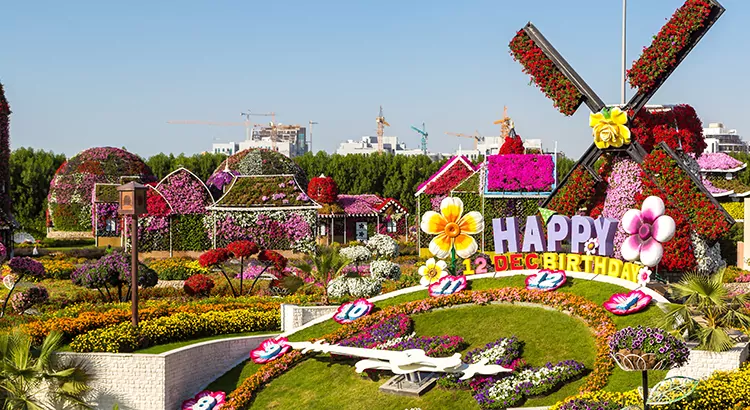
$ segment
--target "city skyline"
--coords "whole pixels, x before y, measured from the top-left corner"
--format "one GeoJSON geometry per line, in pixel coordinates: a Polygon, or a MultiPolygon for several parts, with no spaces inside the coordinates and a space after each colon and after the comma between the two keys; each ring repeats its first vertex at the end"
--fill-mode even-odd
{"type": "MultiPolygon", "coordinates": [[[[91,146],[123,146],[145,157],[161,152],[206,152],[217,137],[224,141],[244,141],[244,128],[167,124],[168,120],[242,121],[241,111],[276,112],[278,123],[307,125],[310,120],[318,122],[313,131],[313,148],[334,152],[342,141],[375,134],[375,118],[381,104],[390,125],[385,135],[396,135],[411,148],[419,147],[419,135],[408,128],[425,122],[430,136],[427,149],[434,152],[453,152],[471,142],[444,134],[450,132],[498,135],[501,129],[491,123],[500,117],[506,105],[522,139],[541,139],[546,147],[558,142],[559,149],[576,158],[591,142],[587,107],[581,107],[571,119],[559,114],[509,56],[507,44],[518,29],[531,19],[608,104],[619,102],[620,29],[621,3],[584,0],[565,8],[557,2],[540,0],[518,3],[480,1],[458,4],[441,2],[402,4],[386,1],[377,7],[339,2],[262,4],[185,2],[177,9],[163,4],[111,5],[83,2],[65,6],[51,3],[45,8],[16,3],[5,7],[6,21],[0,34],[13,40],[0,50],[1,78],[14,113],[11,117],[11,147],[29,146],[72,155],[91,146]],[[283,16],[265,20],[256,16],[283,16]]],[[[748,56],[731,54],[747,35],[741,23],[750,13],[750,4],[725,0],[726,14],[651,101],[660,104],[686,103],[694,106],[704,124],[721,122],[743,134],[746,128],[740,96],[750,91],[742,69],[748,56]]],[[[682,1],[628,1],[628,67],[682,1]]]]}

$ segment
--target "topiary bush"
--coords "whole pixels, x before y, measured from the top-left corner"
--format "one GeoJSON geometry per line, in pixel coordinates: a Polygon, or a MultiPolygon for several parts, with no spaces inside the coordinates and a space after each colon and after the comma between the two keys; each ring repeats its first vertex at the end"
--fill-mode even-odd
{"type": "Polygon", "coordinates": [[[214,281],[209,277],[205,275],[201,274],[197,274],[188,278],[183,285],[183,289],[187,295],[191,296],[200,297],[205,297],[209,296],[210,292],[214,287],[214,281]]]}

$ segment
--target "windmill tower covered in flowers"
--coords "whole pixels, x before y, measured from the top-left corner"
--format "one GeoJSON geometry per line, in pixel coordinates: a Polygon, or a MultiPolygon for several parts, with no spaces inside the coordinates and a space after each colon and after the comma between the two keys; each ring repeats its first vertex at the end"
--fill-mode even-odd
{"type": "MultiPolygon", "coordinates": [[[[510,41],[510,53],[538,87],[547,95],[562,114],[570,116],[584,103],[591,109],[590,123],[594,141],[571,171],[552,193],[542,206],[564,215],[584,214],[594,217],[602,216],[621,220],[629,209],[640,209],[647,196],[658,196],[665,204],[664,212],[675,220],[676,234],[672,240],[659,245],[655,250],[663,254],[658,265],[663,276],[674,280],[685,270],[714,271],[723,263],[719,250],[718,240],[735,222],[701,182],[700,169],[695,160],[705,149],[701,123],[692,107],[685,105],[645,107],[650,99],[725,10],[716,0],[686,0],[659,32],[627,73],[629,83],[637,92],[625,106],[607,106],[571,67],[533,24],[529,23],[510,41]]],[[[620,247],[631,236],[620,227],[615,238],[616,256],[623,257],[620,247]]],[[[638,261],[642,243],[638,242],[636,252],[625,252],[624,259],[638,261]]]]}

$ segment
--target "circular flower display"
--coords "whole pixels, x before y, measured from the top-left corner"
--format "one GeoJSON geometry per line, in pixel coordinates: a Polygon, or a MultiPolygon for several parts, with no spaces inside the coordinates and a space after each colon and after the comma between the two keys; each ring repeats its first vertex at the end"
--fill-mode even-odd
{"type": "Polygon", "coordinates": [[[587,255],[594,255],[599,247],[599,243],[598,238],[589,238],[584,244],[584,250],[587,255]]]}
{"type": "Polygon", "coordinates": [[[638,283],[642,286],[644,286],[650,282],[650,280],[652,272],[647,266],[643,266],[643,267],[639,269],[637,279],[638,283]]]}
{"type": "Polygon", "coordinates": [[[275,339],[268,339],[264,341],[255,349],[250,352],[250,356],[254,363],[261,364],[272,361],[282,356],[292,348],[287,344],[288,340],[286,337],[280,337],[275,339]]]}
{"type": "Polygon", "coordinates": [[[562,286],[567,281],[567,276],[563,270],[555,270],[543,269],[536,274],[530,275],[526,277],[526,289],[533,290],[552,291],[562,286]]]}
{"type": "Polygon", "coordinates": [[[651,267],[657,265],[663,256],[663,243],[670,240],[675,234],[676,226],[673,218],[664,214],[665,208],[663,200],[656,196],[650,196],[644,200],[641,210],[631,209],[626,212],[621,221],[622,228],[630,236],[622,243],[621,252],[624,259],[631,262],[640,260],[644,265],[651,267]]]}
{"type": "Polygon", "coordinates": [[[348,302],[340,305],[335,314],[334,319],[337,323],[342,324],[353,322],[353,321],[369,314],[372,310],[374,306],[371,302],[363,298],[361,298],[353,302],[348,302]]]}
{"type": "Polygon", "coordinates": [[[447,263],[441,260],[437,261],[433,258],[429,258],[426,262],[424,266],[419,267],[418,272],[421,276],[420,283],[423,286],[427,287],[433,283],[438,282],[442,278],[448,275],[447,267],[447,263]]]}
{"type": "Polygon", "coordinates": [[[652,299],[652,297],[639,290],[634,290],[626,294],[613,294],[603,305],[607,311],[617,315],[626,315],[643,310],[649,304],[652,299]]]}
{"type": "Polygon", "coordinates": [[[601,112],[594,114],[590,114],[590,126],[593,130],[594,141],[596,146],[601,149],[605,149],[611,147],[620,147],[630,143],[630,130],[624,125],[628,122],[627,114],[617,107],[610,109],[605,107],[601,112]]]}
{"type": "Polygon", "coordinates": [[[428,289],[430,296],[435,297],[455,294],[467,288],[467,280],[465,276],[444,276],[438,281],[430,285],[428,289]]]}
{"type": "Polygon", "coordinates": [[[438,258],[442,259],[448,257],[453,249],[459,257],[466,259],[470,257],[477,251],[478,247],[476,240],[469,235],[481,233],[484,228],[484,220],[482,215],[475,210],[463,215],[464,205],[460,198],[448,197],[442,200],[440,207],[440,213],[429,211],[424,214],[421,221],[421,228],[423,232],[437,236],[430,241],[429,248],[430,252],[438,258]]]}
{"type": "Polygon", "coordinates": [[[226,399],[226,394],[223,392],[213,392],[205,390],[196,395],[194,398],[186,400],[182,404],[182,410],[218,410],[222,408],[226,399]]]}

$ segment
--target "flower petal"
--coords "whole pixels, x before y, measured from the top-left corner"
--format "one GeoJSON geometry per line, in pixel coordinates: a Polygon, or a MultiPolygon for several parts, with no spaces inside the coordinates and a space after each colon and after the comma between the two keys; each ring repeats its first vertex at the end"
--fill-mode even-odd
{"type": "Polygon", "coordinates": [[[653,238],[649,238],[641,247],[640,258],[641,261],[644,265],[652,267],[657,265],[661,259],[663,255],[663,248],[661,244],[653,238]]]}
{"type": "Polygon", "coordinates": [[[442,259],[447,257],[450,255],[451,243],[451,238],[443,233],[441,233],[431,240],[429,247],[430,252],[438,258],[442,259]]]}
{"type": "Polygon", "coordinates": [[[445,271],[446,270],[448,266],[446,262],[442,260],[439,260],[436,264],[436,265],[441,271],[445,271]]]}
{"type": "Polygon", "coordinates": [[[420,285],[426,287],[430,285],[430,281],[427,277],[423,276],[420,280],[420,285]]]}
{"type": "Polygon", "coordinates": [[[442,200],[440,208],[441,213],[447,222],[457,222],[463,213],[464,206],[462,200],[457,197],[447,197],[442,200]]]}
{"type": "Polygon", "coordinates": [[[418,274],[424,277],[428,268],[425,264],[424,266],[420,266],[418,269],[418,274]]]}
{"type": "Polygon", "coordinates": [[[461,217],[458,222],[461,232],[465,234],[477,234],[483,231],[484,227],[484,218],[478,211],[472,211],[461,217]]]}
{"type": "Polygon", "coordinates": [[[421,222],[421,227],[422,231],[428,234],[436,235],[443,232],[447,223],[446,219],[440,214],[436,212],[432,211],[428,211],[424,213],[421,222]]]}
{"type": "Polygon", "coordinates": [[[639,229],[642,224],[641,211],[636,209],[629,209],[623,216],[621,220],[621,225],[624,231],[629,234],[634,234],[638,233],[639,229]]]}
{"type": "Polygon", "coordinates": [[[630,142],[631,135],[630,131],[626,126],[622,125],[618,125],[618,131],[621,139],[624,144],[629,144],[630,142]]]}
{"type": "Polygon", "coordinates": [[[599,122],[604,120],[604,117],[602,113],[590,113],[590,122],[589,124],[592,128],[596,126],[599,122]]]}
{"type": "Polygon", "coordinates": [[[455,237],[454,245],[456,249],[456,253],[460,258],[466,259],[472,256],[478,250],[478,246],[476,241],[473,237],[463,234],[461,234],[455,237]]]}
{"type": "Polygon", "coordinates": [[[624,125],[627,123],[628,117],[627,119],[627,114],[617,107],[614,108],[610,110],[610,120],[616,124],[620,125],[624,125]]]}
{"type": "Polygon", "coordinates": [[[641,242],[637,235],[631,235],[625,240],[621,246],[621,250],[622,256],[625,260],[630,261],[634,261],[638,260],[640,254],[641,242]]]}
{"type": "Polygon", "coordinates": [[[435,258],[430,258],[426,260],[425,265],[427,268],[431,268],[436,265],[436,261],[435,258]]]}
{"type": "Polygon", "coordinates": [[[666,242],[673,238],[676,230],[676,225],[674,219],[671,217],[666,215],[662,215],[655,220],[652,226],[652,235],[654,239],[660,242],[666,242]]]}
{"type": "Polygon", "coordinates": [[[653,223],[659,216],[664,215],[665,210],[665,206],[663,201],[660,197],[656,196],[651,196],[645,199],[641,207],[641,217],[644,223],[653,223]]]}

